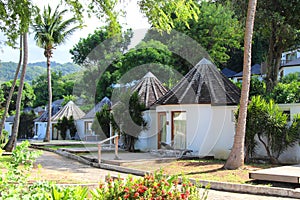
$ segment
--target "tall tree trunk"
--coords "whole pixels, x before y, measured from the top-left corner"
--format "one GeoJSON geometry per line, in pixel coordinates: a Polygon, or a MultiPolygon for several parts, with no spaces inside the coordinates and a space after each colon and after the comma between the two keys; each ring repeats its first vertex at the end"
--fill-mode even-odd
{"type": "Polygon", "coordinates": [[[268,52],[267,63],[266,85],[267,92],[271,92],[277,84],[278,82],[278,74],[281,63],[281,57],[283,50],[282,45],[278,44],[278,42],[281,42],[276,38],[276,34],[275,31],[277,30],[273,30],[272,32],[272,36],[270,37],[269,48],[268,52]]]}
{"type": "Polygon", "coordinates": [[[244,146],[245,136],[246,122],[248,102],[249,95],[251,62],[251,56],[252,40],[254,23],[256,8],[257,0],[249,0],[248,7],[245,32],[244,41],[244,52],[243,75],[242,90],[241,92],[240,107],[237,126],[235,135],[233,147],[229,156],[224,166],[225,169],[238,169],[244,165],[244,146]]]}
{"type": "Polygon", "coordinates": [[[22,47],[23,43],[22,39],[22,35],[20,35],[20,43],[19,56],[19,60],[17,68],[15,72],[15,73],[12,85],[10,90],[9,95],[6,101],[6,104],[4,112],[2,116],[2,118],[0,126],[0,138],[1,138],[5,122],[8,112],[10,104],[14,91],[18,77],[21,66],[22,60],[22,47]]]}
{"type": "Polygon", "coordinates": [[[20,84],[19,88],[18,93],[16,104],[16,114],[14,120],[14,124],[12,133],[10,139],[6,145],[4,146],[5,151],[11,152],[14,148],[16,144],[18,131],[19,127],[20,116],[21,110],[21,105],[22,95],[25,78],[26,71],[28,59],[28,48],[27,33],[24,33],[23,36],[23,53],[24,51],[23,59],[23,63],[22,70],[20,78],[20,84]]]}
{"type": "Polygon", "coordinates": [[[49,96],[48,105],[48,119],[47,124],[46,135],[44,139],[44,142],[49,142],[50,140],[50,128],[51,124],[52,110],[52,93],[51,76],[51,71],[50,64],[51,66],[50,60],[51,54],[51,50],[47,49],[45,49],[44,55],[46,56],[47,60],[47,70],[48,92],[49,96]]]}

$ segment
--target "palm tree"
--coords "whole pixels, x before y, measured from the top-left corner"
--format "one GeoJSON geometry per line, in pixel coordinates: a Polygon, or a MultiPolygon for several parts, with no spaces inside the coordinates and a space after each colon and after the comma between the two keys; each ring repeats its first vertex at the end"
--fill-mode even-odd
{"type": "Polygon", "coordinates": [[[20,39],[19,56],[19,61],[15,73],[13,81],[9,94],[8,99],[6,101],[5,109],[3,114],[0,126],[0,139],[2,134],[5,122],[6,116],[7,116],[10,104],[14,91],[20,70],[22,62],[22,51],[23,40],[22,35],[20,35],[20,39]]]}
{"type": "Polygon", "coordinates": [[[65,42],[70,35],[77,29],[81,27],[77,25],[73,27],[69,28],[71,24],[75,24],[77,20],[74,17],[63,21],[63,16],[67,11],[66,9],[59,12],[59,6],[52,12],[51,8],[48,4],[48,8],[44,8],[43,14],[38,14],[34,21],[33,29],[35,33],[34,39],[35,39],[38,46],[44,49],[44,55],[47,60],[48,94],[49,92],[48,111],[48,120],[46,133],[46,137],[44,138],[44,142],[49,142],[50,140],[51,111],[52,101],[52,94],[51,77],[50,58],[52,57],[53,51],[57,46],[65,42]]]}
{"type": "Polygon", "coordinates": [[[233,147],[229,156],[224,166],[225,169],[236,169],[242,167],[244,164],[244,147],[245,133],[246,125],[247,111],[249,94],[250,80],[251,54],[252,40],[254,23],[256,8],[257,0],[249,0],[247,13],[246,26],[244,40],[244,52],[243,75],[242,90],[241,92],[240,107],[239,111],[238,122],[236,130],[236,134],[235,134],[233,147]]]}
{"type": "MultiPolygon", "coordinates": [[[[27,33],[25,33],[21,34],[21,35],[23,43],[22,41],[23,48],[22,49],[24,54],[23,55],[23,60],[22,71],[20,77],[20,83],[18,91],[17,99],[16,104],[16,112],[14,120],[14,124],[11,136],[8,142],[4,147],[5,151],[10,152],[14,149],[15,146],[17,141],[17,137],[19,126],[20,116],[21,112],[20,108],[21,108],[22,95],[25,78],[26,71],[28,59],[28,48],[27,33]]],[[[20,53],[20,59],[21,61],[22,54],[21,50],[20,53]]]]}

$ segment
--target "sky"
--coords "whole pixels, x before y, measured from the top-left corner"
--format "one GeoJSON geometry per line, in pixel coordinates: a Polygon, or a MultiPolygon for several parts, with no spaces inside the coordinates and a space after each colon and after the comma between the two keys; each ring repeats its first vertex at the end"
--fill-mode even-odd
{"type": "MultiPolygon", "coordinates": [[[[77,44],[80,38],[86,38],[89,33],[93,33],[96,28],[102,26],[101,22],[95,17],[90,18],[86,17],[85,22],[86,27],[80,30],[77,30],[66,42],[66,43],[59,46],[53,51],[53,56],[50,60],[61,63],[72,62],[71,55],[68,51],[76,44],[77,44]]],[[[121,23],[126,23],[126,28],[131,28],[134,30],[135,34],[132,40],[136,42],[140,40],[145,32],[150,26],[147,21],[147,20],[139,11],[137,4],[137,0],[131,0],[126,3],[126,8],[125,10],[127,14],[125,18],[120,19],[121,23]]],[[[35,34],[31,33],[28,38],[29,46],[29,63],[35,62],[46,61],[46,59],[43,54],[43,49],[37,47],[35,42],[33,38],[35,34]]],[[[0,59],[2,62],[6,62],[10,61],[14,62],[18,62],[19,58],[19,50],[14,50],[10,47],[6,46],[2,46],[2,48],[0,51],[0,59]]],[[[37,5],[42,9],[46,5],[50,2],[48,1],[32,0],[37,5]]],[[[51,0],[50,6],[54,7],[58,4],[59,0],[51,0]]],[[[0,40],[5,40],[4,34],[0,34],[0,40]]],[[[68,17],[68,15],[65,16],[68,17]]]]}

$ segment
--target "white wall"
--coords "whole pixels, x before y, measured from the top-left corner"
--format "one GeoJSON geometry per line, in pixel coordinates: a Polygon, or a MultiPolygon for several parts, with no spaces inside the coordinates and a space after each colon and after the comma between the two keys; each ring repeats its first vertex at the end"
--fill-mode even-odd
{"type": "Polygon", "coordinates": [[[83,140],[85,135],[84,128],[85,128],[84,125],[84,120],[80,119],[75,121],[76,122],[77,132],[78,135],[81,140],[83,140]]]}
{"type": "Polygon", "coordinates": [[[13,122],[5,122],[4,125],[4,129],[8,132],[8,136],[10,136],[12,132],[13,124],[13,122]]]}
{"type": "Polygon", "coordinates": [[[35,130],[35,134],[39,140],[41,140],[45,138],[46,134],[47,122],[35,122],[34,125],[35,130]],[[37,126],[37,130],[36,128],[37,126]]]}
{"type": "Polygon", "coordinates": [[[158,112],[167,112],[167,121],[169,121],[167,128],[167,136],[170,137],[172,128],[171,125],[171,111],[185,111],[187,118],[187,134],[186,138],[187,144],[186,143],[187,149],[193,150],[193,154],[201,157],[211,155],[221,159],[226,159],[228,156],[232,147],[235,130],[235,124],[233,120],[233,116],[232,112],[236,109],[236,106],[212,106],[209,104],[191,104],[187,105],[168,105],[158,106],[156,110],[158,112]]]}
{"type": "Polygon", "coordinates": [[[135,149],[139,149],[143,151],[148,151],[152,149],[157,149],[157,114],[155,110],[148,110],[143,112],[143,117],[148,124],[148,130],[147,130],[141,132],[137,141],[135,144],[135,149]]]}

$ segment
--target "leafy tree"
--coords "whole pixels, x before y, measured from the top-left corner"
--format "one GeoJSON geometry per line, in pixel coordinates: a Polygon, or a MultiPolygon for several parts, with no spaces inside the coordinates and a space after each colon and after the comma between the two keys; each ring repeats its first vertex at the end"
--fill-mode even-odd
{"type": "Polygon", "coordinates": [[[255,152],[258,143],[256,142],[255,137],[257,135],[259,141],[265,149],[269,158],[272,163],[277,163],[279,157],[287,148],[292,146],[299,141],[299,123],[299,117],[295,117],[293,121],[291,126],[289,127],[287,123],[287,115],[283,113],[275,103],[271,100],[267,102],[259,96],[254,96],[249,105],[248,110],[246,132],[246,152],[248,153],[247,157],[252,157],[255,152]]]}
{"type": "Polygon", "coordinates": [[[19,138],[26,139],[31,139],[34,135],[34,131],[33,133],[34,127],[34,121],[33,121],[36,117],[35,113],[33,111],[31,112],[27,112],[29,113],[23,112],[20,116],[20,123],[18,133],[19,133],[17,137],[19,140],[19,138]]]}
{"type": "Polygon", "coordinates": [[[50,132],[51,116],[52,94],[51,76],[50,59],[52,56],[53,51],[57,45],[64,43],[69,36],[77,29],[81,26],[75,25],[77,26],[69,27],[77,22],[75,17],[65,20],[63,18],[64,14],[68,11],[66,9],[59,12],[59,6],[52,12],[51,8],[48,4],[48,8],[44,8],[43,14],[39,13],[35,19],[33,29],[35,33],[35,37],[34,37],[36,41],[38,46],[44,49],[44,56],[46,57],[47,61],[48,93],[49,97],[48,106],[48,114],[49,112],[46,134],[44,141],[49,143],[50,139],[50,132]]]}
{"type": "Polygon", "coordinates": [[[95,119],[92,125],[92,130],[97,134],[103,132],[108,139],[110,136],[110,125],[112,122],[112,116],[111,114],[109,105],[105,104],[104,104],[99,112],[96,113],[96,121],[95,119]]]}
{"type": "MultiPolygon", "coordinates": [[[[53,93],[52,98],[54,101],[60,99],[64,98],[64,96],[67,96],[72,95],[75,82],[75,80],[67,80],[63,77],[61,73],[53,72],[52,71],[51,75],[52,95],[53,93]]],[[[48,75],[45,74],[41,75],[36,79],[32,81],[32,85],[36,96],[36,100],[34,102],[34,107],[44,105],[46,105],[48,101],[48,91],[44,89],[47,88],[48,84],[47,80],[47,76],[48,75]]]]}
{"type": "Polygon", "coordinates": [[[215,63],[224,64],[229,60],[229,51],[233,49],[237,49],[237,50],[241,48],[241,42],[243,34],[243,29],[239,21],[236,17],[234,12],[229,4],[222,4],[215,2],[200,1],[202,2],[198,4],[200,12],[197,20],[189,20],[189,28],[182,22],[175,23],[175,29],[186,34],[197,41],[202,46],[206,49],[211,57],[215,63]]]}
{"type": "Polygon", "coordinates": [[[142,111],[146,110],[145,109],[145,105],[140,102],[139,97],[137,91],[132,94],[128,91],[126,92],[121,94],[120,99],[120,100],[115,106],[113,109],[113,117],[114,123],[111,125],[113,125],[115,130],[124,135],[125,141],[125,146],[128,151],[135,151],[134,146],[139,134],[140,134],[142,130],[147,129],[147,122],[144,120],[142,111]]]}
{"type": "Polygon", "coordinates": [[[234,139],[233,147],[229,156],[224,166],[225,169],[236,169],[242,167],[244,164],[244,148],[245,134],[247,115],[247,111],[249,95],[250,82],[251,68],[251,52],[253,32],[255,15],[256,10],[257,0],[249,0],[248,5],[246,24],[244,40],[244,55],[243,74],[243,78],[241,95],[240,104],[240,108],[235,136],[234,139]]]}
{"type": "Polygon", "coordinates": [[[76,134],[77,130],[73,116],[72,116],[68,119],[65,115],[63,118],[58,120],[57,124],[55,124],[55,126],[59,132],[61,136],[63,139],[64,141],[66,138],[68,129],[70,132],[71,139],[72,138],[74,138],[76,134]]]}
{"type": "Polygon", "coordinates": [[[270,93],[268,93],[267,98],[272,99],[277,103],[300,103],[300,82],[292,81],[294,82],[288,83],[278,83],[270,93]]]}
{"type": "MultiPolygon", "coordinates": [[[[36,98],[34,92],[33,88],[27,83],[25,81],[24,86],[24,88],[22,94],[22,96],[21,109],[32,106],[33,102],[35,99],[36,98]]],[[[0,87],[2,91],[3,97],[4,98],[0,105],[0,109],[1,107],[3,108],[5,107],[7,102],[6,99],[10,98],[9,97],[10,90],[13,84],[13,80],[11,81],[9,81],[2,84],[1,85],[0,87]]],[[[14,94],[13,92],[12,98],[10,102],[8,113],[11,114],[16,110],[16,105],[19,87],[20,85],[20,81],[18,80],[14,89],[14,94]]]]}
{"type": "Polygon", "coordinates": [[[292,73],[285,75],[287,76],[283,76],[280,80],[280,83],[288,84],[294,82],[300,82],[300,72],[294,72],[296,73],[292,73]]]}

